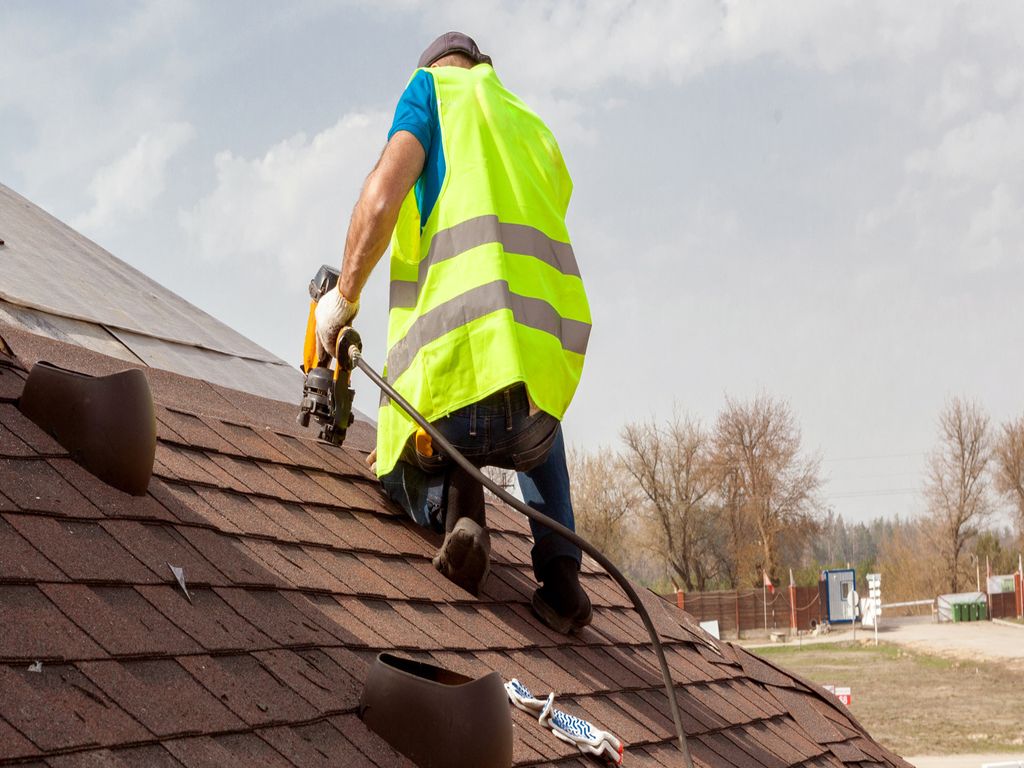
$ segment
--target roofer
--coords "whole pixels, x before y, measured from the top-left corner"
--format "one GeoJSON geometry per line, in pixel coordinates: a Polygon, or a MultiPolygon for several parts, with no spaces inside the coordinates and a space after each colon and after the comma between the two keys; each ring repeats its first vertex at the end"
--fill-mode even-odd
{"type": "MultiPolygon", "coordinates": [[[[391,281],[386,373],[389,382],[475,465],[516,469],[525,503],[574,530],[561,421],[579,382],[592,319],[564,220],[573,185],[553,135],[542,120],[500,82],[488,58],[467,35],[449,31],[427,47],[399,102],[384,151],[365,183],[349,224],[339,284],[315,308],[319,343],[332,350],[339,332],[354,319],[363,287],[391,237],[391,281]]],[[[485,527],[483,487],[445,456],[435,454],[412,420],[387,399],[380,407],[375,467],[387,492],[416,522],[446,533],[433,564],[449,578],[476,594],[489,572],[490,537],[485,527]]],[[[533,595],[533,611],[554,630],[567,633],[591,622],[591,602],[579,582],[580,549],[533,521],[533,569],[540,586],[533,595]]]]}

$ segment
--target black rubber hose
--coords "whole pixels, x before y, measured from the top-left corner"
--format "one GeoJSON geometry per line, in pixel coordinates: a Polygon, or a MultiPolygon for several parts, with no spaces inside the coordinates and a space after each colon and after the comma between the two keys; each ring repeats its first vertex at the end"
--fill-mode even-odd
{"type": "Polygon", "coordinates": [[[349,350],[350,358],[385,394],[396,402],[413,420],[429,434],[434,442],[463,469],[503,501],[535,522],[545,526],[577,546],[592,557],[613,578],[630,600],[641,618],[648,632],[660,666],[681,752],[684,758],[686,768],[693,768],[672,679],[663,649],[652,621],[639,596],[631,584],[603,553],[573,531],[530,507],[510,494],[487,477],[458,451],[414,408],[385,381],[363,358],[358,348],[352,345],[349,350]]]}

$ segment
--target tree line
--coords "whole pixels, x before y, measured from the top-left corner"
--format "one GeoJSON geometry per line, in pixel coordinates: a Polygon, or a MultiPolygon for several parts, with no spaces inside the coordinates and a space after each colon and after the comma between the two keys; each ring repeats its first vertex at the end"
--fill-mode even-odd
{"type": "Polygon", "coordinates": [[[995,572],[1011,568],[1024,531],[1024,417],[994,427],[979,405],[954,397],[939,414],[936,445],[929,455],[922,493],[926,503],[924,514],[852,524],[827,508],[821,496],[821,458],[804,450],[798,421],[787,402],[764,394],[749,400],[729,399],[709,426],[677,410],[667,421],[646,420],[625,425],[617,448],[569,452],[577,528],[635,579],[658,588],[697,591],[759,587],[765,572],[778,585],[793,571],[797,583],[816,583],[820,569],[847,565],[882,572],[890,596],[927,596],[971,587],[987,556],[995,572]],[[1000,503],[1011,504],[1017,531],[992,529],[989,522],[1000,503]]]}

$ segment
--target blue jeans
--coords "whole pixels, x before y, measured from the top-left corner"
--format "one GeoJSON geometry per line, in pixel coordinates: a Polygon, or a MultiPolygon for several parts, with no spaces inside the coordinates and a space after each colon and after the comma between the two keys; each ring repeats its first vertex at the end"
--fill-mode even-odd
{"type": "MultiPolygon", "coordinates": [[[[531,415],[525,385],[519,384],[456,411],[432,424],[440,433],[475,466],[492,466],[516,470],[524,502],[575,532],[563,435],[559,421],[542,411],[531,415]]],[[[388,496],[402,507],[416,523],[439,531],[450,530],[456,518],[468,516],[484,524],[483,488],[445,456],[422,457],[410,445],[392,472],[380,479],[388,496]]],[[[535,577],[540,581],[546,564],[556,557],[567,556],[581,562],[580,549],[549,529],[530,520],[534,543],[531,554],[535,577]]]]}

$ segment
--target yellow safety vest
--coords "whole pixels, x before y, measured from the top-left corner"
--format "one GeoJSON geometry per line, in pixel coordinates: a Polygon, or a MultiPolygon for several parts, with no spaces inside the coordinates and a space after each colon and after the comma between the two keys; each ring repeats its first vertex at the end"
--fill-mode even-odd
{"type": "MultiPolygon", "coordinates": [[[[502,85],[490,64],[480,64],[472,68],[443,67],[424,70],[434,79],[446,172],[439,194],[424,227],[414,191],[404,201],[391,242],[390,308],[385,375],[398,392],[431,422],[521,381],[537,407],[561,420],[573,396],[581,375],[591,324],[589,307],[564,220],[573,185],[553,135],[536,114],[502,85]]],[[[394,403],[384,397],[378,414],[378,474],[391,472],[416,424],[394,403]]]]}

